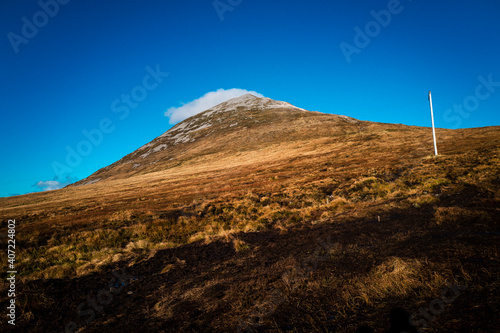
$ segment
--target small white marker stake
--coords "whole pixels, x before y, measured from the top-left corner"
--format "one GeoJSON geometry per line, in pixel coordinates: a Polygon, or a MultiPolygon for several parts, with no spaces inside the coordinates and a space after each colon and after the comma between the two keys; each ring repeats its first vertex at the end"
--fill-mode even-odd
{"type": "Polygon", "coordinates": [[[435,128],[434,122],[433,109],[432,100],[431,91],[429,91],[428,100],[429,98],[431,114],[432,123],[432,127],[434,144],[435,155],[437,156],[438,155],[436,139],[435,128]]]}

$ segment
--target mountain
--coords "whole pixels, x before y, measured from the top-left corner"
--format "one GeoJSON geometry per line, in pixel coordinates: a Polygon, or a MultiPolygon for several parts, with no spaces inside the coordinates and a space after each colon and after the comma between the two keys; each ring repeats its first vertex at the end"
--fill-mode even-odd
{"type": "Polygon", "coordinates": [[[179,123],[160,136],[114,163],[96,172],[87,178],[80,181],[74,185],[90,184],[105,179],[113,179],[129,177],[133,175],[165,170],[187,163],[195,163],[205,156],[204,164],[207,156],[218,157],[231,155],[238,152],[253,150],[266,145],[276,144],[280,142],[302,140],[315,137],[337,135],[348,132],[358,131],[362,123],[350,117],[311,112],[282,101],[278,101],[267,98],[261,98],[247,94],[222,103],[187,119],[179,123]]]}

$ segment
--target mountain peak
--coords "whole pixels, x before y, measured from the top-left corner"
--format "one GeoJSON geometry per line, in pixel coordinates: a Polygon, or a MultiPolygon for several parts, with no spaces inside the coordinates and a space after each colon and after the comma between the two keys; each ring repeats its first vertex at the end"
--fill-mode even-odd
{"type": "Polygon", "coordinates": [[[234,98],[230,99],[207,110],[203,112],[209,115],[216,113],[230,111],[235,111],[239,109],[257,109],[261,110],[265,109],[282,108],[292,108],[298,110],[307,111],[303,109],[296,107],[289,103],[283,101],[279,101],[275,100],[265,97],[258,97],[250,93],[234,98]]]}
{"type": "Polygon", "coordinates": [[[230,103],[239,102],[253,100],[259,99],[260,98],[250,93],[248,93],[243,95],[242,95],[238,97],[227,100],[226,102],[232,102],[230,103]]]}

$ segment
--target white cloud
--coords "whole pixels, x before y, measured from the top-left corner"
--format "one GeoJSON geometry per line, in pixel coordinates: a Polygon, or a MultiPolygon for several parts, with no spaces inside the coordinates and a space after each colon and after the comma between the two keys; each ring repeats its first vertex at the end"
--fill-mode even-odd
{"type": "Polygon", "coordinates": [[[40,181],[36,183],[36,186],[45,191],[53,190],[62,188],[64,186],[58,181],[52,180],[50,181],[40,181]]]}
{"type": "Polygon", "coordinates": [[[78,179],[74,178],[68,177],[65,181],[61,182],[57,180],[57,177],[55,180],[43,181],[39,181],[34,185],[32,186],[37,187],[43,191],[48,191],[53,190],[60,189],[76,181],[78,179]]]}
{"type": "Polygon", "coordinates": [[[178,107],[171,107],[165,112],[165,116],[170,118],[168,123],[174,124],[208,109],[213,107],[230,99],[238,97],[249,93],[259,97],[264,97],[263,95],[254,91],[249,91],[242,89],[233,88],[228,90],[222,89],[218,89],[217,91],[209,92],[197,99],[178,107]]]}

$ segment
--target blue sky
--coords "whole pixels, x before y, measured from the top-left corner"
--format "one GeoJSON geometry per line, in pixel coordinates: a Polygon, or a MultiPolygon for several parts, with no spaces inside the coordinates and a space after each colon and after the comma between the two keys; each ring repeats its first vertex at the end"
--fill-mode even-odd
{"type": "Polygon", "coordinates": [[[100,168],[112,163],[168,130],[172,125],[165,112],[220,89],[245,89],[310,110],[347,115],[361,120],[429,126],[430,120],[427,92],[432,91],[437,127],[460,128],[500,125],[500,19],[500,4],[499,0],[455,1],[400,0],[383,1],[203,0],[113,0],[105,1],[57,0],[26,1],[4,0],[0,3],[1,61],[0,105],[2,112],[1,132],[0,197],[55,188],[77,179],[83,179],[100,168]],[[68,159],[71,150],[83,153],[68,159]]]}

